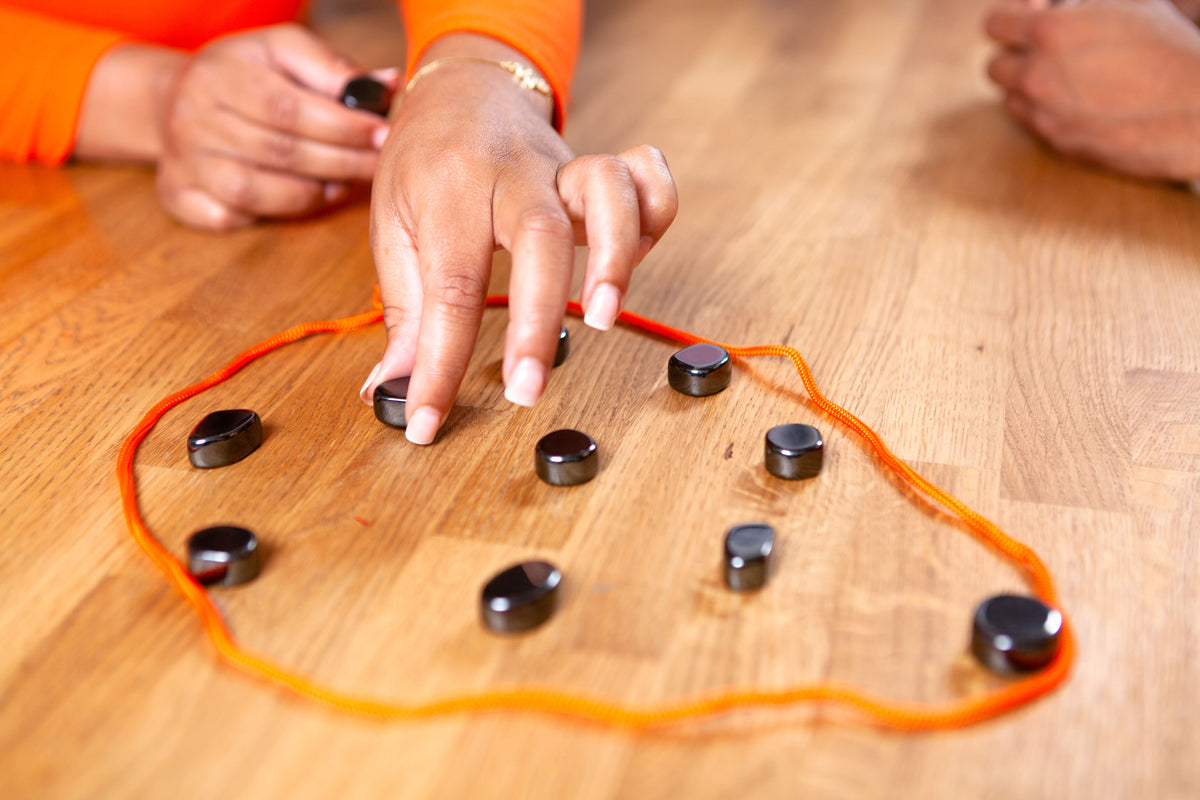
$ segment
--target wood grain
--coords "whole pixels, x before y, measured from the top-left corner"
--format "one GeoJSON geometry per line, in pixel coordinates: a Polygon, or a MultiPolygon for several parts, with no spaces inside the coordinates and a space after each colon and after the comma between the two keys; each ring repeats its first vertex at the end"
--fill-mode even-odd
{"type": "MultiPolygon", "coordinates": [[[[1079,668],[1061,691],[995,722],[946,734],[905,735],[874,729],[841,712],[803,709],[747,714],[645,735],[535,715],[500,713],[385,725],[314,706],[220,666],[185,604],[127,537],[113,469],[119,444],[153,402],[211,372],[247,346],[299,321],[346,315],[368,307],[373,278],[364,203],[321,218],[213,237],[181,229],[159,210],[148,171],[79,165],[58,171],[0,164],[0,797],[26,798],[243,797],[268,798],[1189,797],[1200,795],[1200,574],[1200,201],[1175,187],[1132,181],[1053,156],[1007,120],[983,74],[982,1],[717,2],[713,0],[593,2],[567,138],[579,152],[615,152],[648,141],[666,152],[682,193],[679,221],[637,274],[628,308],[733,344],[790,343],[804,352],[825,392],[875,427],[899,456],[1044,555],[1080,637],[1079,668]]],[[[237,637],[248,649],[353,694],[415,701],[531,681],[641,705],[730,684],[777,687],[830,678],[905,700],[946,700],[994,683],[965,655],[970,612],[984,595],[1025,588],[1012,569],[882,475],[859,441],[817,414],[784,361],[747,363],[725,393],[700,401],[670,391],[664,370],[672,345],[628,329],[600,334],[571,319],[572,353],[536,410],[506,404],[498,372],[506,314],[489,310],[457,408],[437,446],[417,449],[375,422],[355,393],[383,346],[379,329],[305,341],[271,356],[168,415],[142,446],[137,469],[147,523],[175,553],[194,529],[226,521],[247,525],[264,539],[268,563],[254,585],[214,592],[237,637]],[[474,606],[483,580],[512,561],[532,556],[553,559],[567,575],[560,614],[533,635],[501,639],[481,631],[474,606]],[[204,412],[228,406],[256,408],[268,426],[265,446],[237,466],[201,474],[187,466],[183,439],[204,412]],[[721,588],[717,560],[726,527],[766,519],[780,532],[777,570],[765,591],[743,598],[721,588]],[[563,425],[588,430],[602,447],[600,478],[566,492],[539,483],[531,467],[533,442],[563,425]],[[780,422],[811,422],[825,432],[828,462],[819,480],[786,486],[762,470],[762,432],[780,422]]],[[[394,8],[365,1],[317,4],[313,22],[370,66],[402,60],[394,8]]],[[[498,255],[497,289],[509,262],[498,255]]]]}

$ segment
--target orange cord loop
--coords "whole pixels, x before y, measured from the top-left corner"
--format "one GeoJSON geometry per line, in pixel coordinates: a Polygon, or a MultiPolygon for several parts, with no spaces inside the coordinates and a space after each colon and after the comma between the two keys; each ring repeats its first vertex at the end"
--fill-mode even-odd
{"type": "MultiPolygon", "coordinates": [[[[918,704],[878,698],[855,688],[827,681],[775,690],[732,688],[682,698],[657,705],[637,707],[542,687],[519,687],[452,696],[426,703],[406,704],[355,697],[333,690],[244,650],[236,642],[208,593],[146,527],[138,506],[134,465],[139,444],[168,410],[227,379],[265,354],[311,335],[350,331],[381,322],[382,307],[377,286],[372,300],[375,310],[340,319],[299,324],[249,348],[212,375],[160,401],[149,411],[122,445],[117,469],[125,518],[132,537],[194,609],[219,657],[234,668],[341,711],[382,719],[418,719],[455,713],[494,710],[517,710],[539,712],[636,729],[682,724],[746,709],[793,706],[802,703],[835,705],[853,709],[877,724],[904,730],[934,730],[961,727],[1003,714],[1052,691],[1068,677],[1077,652],[1072,630],[1064,615],[1060,651],[1044,670],[994,690],[940,704],[918,704]]],[[[794,348],[777,345],[734,348],[629,312],[622,312],[618,320],[634,327],[682,343],[708,342],[723,347],[737,358],[776,356],[790,359],[813,403],[826,415],[859,435],[884,465],[908,485],[956,515],[979,540],[996,548],[1005,558],[1022,570],[1038,596],[1047,604],[1059,608],[1051,575],[1034,550],[1004,534],[998,527],[920,475],[893,454],[870,427],[821,393],[803,356],[794,348]]],[[[487,306],[506,306],[507,296],[487,297],[487,306]]],[[[571,301],[567,310],[581,316],[579,304],[571,301]]]]}

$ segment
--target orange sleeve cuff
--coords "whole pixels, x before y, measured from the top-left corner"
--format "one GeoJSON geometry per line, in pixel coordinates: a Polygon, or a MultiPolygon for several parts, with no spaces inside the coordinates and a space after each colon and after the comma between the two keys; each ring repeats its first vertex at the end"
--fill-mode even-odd
{"type": "Polygon", "coordinates": [[[404,0],[403,6],[407,36],[407,74],[411,76],[420,57],[432,42],[445,35],[458,32],[478,33],[501,41],[522,53],[541,71],[554,91],[556,125],[561,130],[569,103],[569,93],[581,40],[582,22],[582,0],[458,0],[454,2],[443,0],[404,0]]]}
{"type": "Polygon", "coordinates": [[[65,161],[73,149],[77,124],[90,73],[102,54],[125,38],[120,33],[58,21],[36,14],[0,6],[0,158],[21,162],[34,160],[53,166],[65,161]]]}

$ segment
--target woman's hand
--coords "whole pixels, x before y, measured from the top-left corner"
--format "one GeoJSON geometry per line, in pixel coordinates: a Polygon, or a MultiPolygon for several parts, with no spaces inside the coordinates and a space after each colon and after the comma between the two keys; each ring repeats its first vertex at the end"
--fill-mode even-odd
{"type": "Polygon", "coordinates": [[[988,76],[1006,91],[1005,109],[1057,150],[1140,177],[1186,181],[1200,178],[1200,31],[1167,0],[1088,0],[1041,9],[1042,3],[1011,2],[995,7],[986,18],[986,33],[1003,48],[988,63],[988,76]]]}
{"type": "MultiPolygon", "coordinates": [[[[387,130],[386,122],[370,113],[347,109],[338,100],[346,81],[362,71],[300,25],[282,24],[218,38],[190,56],[167,48],[137,45],[120,46],[100,60],[89,82],[75,150],[78,157],[157,161],[159,197],[166,210],[186,225],[209,230],[223,230],[245,225],[259,218],[291,217],[313,212],[343,198],[351,182],[371,180],[387,130]]],[[[376,76],[395,84],[395,74],[376,76]]]]}
{"type": "MultiPolygon", "coordinates": [[[[428,445],[449,412],[473,350],[480,325],[494,250],[500,246],[512,252],[509,315],[502,371],[508,400],[531,407],[543,393],[553,360],[571,283],[576,242],[590,248],[581,295],[587,325],[605,330],[614,324],[635,267],[669,227],[677,210],[677,192],[661,152],[644,146],[620,154],[576,156],[550,125],[551,101],[517,83],[511,74],[491,63],[449,62],[424,75],[402,100],[382,155],[372,194],[371,237],[383,303],[387,338],[385,353],[361,390],[366,402],[378,382],[409,374],[407,439],[428,445]]],[[[519,55],[496,41],[460,34],[438,41],[425,56],[426,62],[450,55],[473,55],[490,59],[524,61],[519,55]]]]}

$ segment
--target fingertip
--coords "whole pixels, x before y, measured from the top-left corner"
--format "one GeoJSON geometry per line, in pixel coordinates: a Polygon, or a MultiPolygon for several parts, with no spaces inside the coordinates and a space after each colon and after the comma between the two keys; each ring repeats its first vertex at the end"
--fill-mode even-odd
{"type": "Polygon", "coordinates": [[[540,398],[545,389],[547,378],[546,367],[537,360],[531,357],[524,357],[516,364],[507,382],[505,393],[506,399],[515,404],[525,407],[533,407],[540,398]]]}
{"type": "Polygon", "coordinates": [[[611,283],[601,283],[593,290],[586,309],[584,319],[585,324],[595,329],[605,331],[612,328],[620,311],[621,299],[621,291],[611,283]]]}
{"type": "Polygon", "coordinates": [[[365,405],[373,405],[373,393],[377,384],[376,380],[384,363],[381,361],[375,365],[360,389],[359,394],[360,398],[365,405]]]}
{"type": "Polygon", "coordinates": [[[414,410],[408,421],[405,430],[405,437],[409,442],[419,445],[427,445],[433,442],[437,434],[441,421],[441,416],[434,408],[424,406],[414,410]]]}

